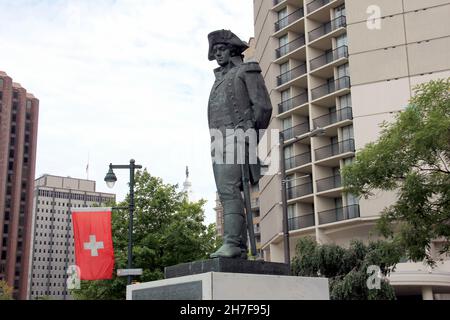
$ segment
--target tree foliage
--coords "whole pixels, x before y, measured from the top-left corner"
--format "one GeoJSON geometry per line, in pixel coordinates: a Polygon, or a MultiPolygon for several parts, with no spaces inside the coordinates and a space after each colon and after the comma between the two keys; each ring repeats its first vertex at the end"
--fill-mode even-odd
{"type": "Polygon", "coordinates": [[[9,286],[4,280],[0,281],[0,300],[13,300],[13,287],[9,286]]]}
{"type": "MultiPolygon", "coordinates": [[[[143,268],[143,275],[134,279],[139,282],[145,282],[163,279],[165,267],[206,258],[216,250],[218,244],[215,233],[215,225],[205,226],[203,207],[206,201],[189,202],[186,198],[184,193],[178,192],[176,185],[164,184],[160,178],[154,177],[145,170],[136,172],[135,185],[135,205],[133,243],[133,268],[143,268]]],[[[80,290],[73,290],[72,294],[78,299],[106,299],[119,300],[125,298],[126,285],[127,279],[114,276],[117,269],[126,269],[127,263],[129,212],[125,211],[113,211],[112,221],[114,252],[115,250],[115,271],[113,280],[93,281],[82,281],[80,290]]],[[[129,203],[129,194],[123,202],[117,205],[120,207],[127,207],[129,203]]]]}
{"type": "Polygon", "coordinates": [[[330,289],[330,298],[333,300],[391,300],[395,299],[395,294],[393,289],[386,279],[381,279],[380,285],[380,289],[369,289],[367,284],[370,274],[368,271],[369,266],[378,266],[383,276],[387,276],[394,269],[395,265],[400,259],[402,253],[398,246],[392,243],[383,241],[373,242],[366,245],[359,241],[353,241],[349,248],[344,248],[334,244],[318,245],[312,238],[307,237],[299,239],[296,249],[296,255],[292,262],[292,271],[294,275],[308,277],[325,277],[329,279],[330,289]]]}
{"type": "Polygon", "coordinates": [[[369,198],[375,190],[397,191],[398,201],[384,210],[378,225],[383,235],[396,240],[398,244],[405,248],[407,257],[415,261],[427,260],[431,264],[435,263],[428,252],[432,239],[443,239],[445,243],[442,253],[450,251],[450,93],[450,78],[428,82],[418,86],[408,108],[397,116],[395,122],[383,124],[381,135],[376,142],[368,144],[364,149],[357,153],[355,162],[343,169],[344,188],[347,192],[369,198]]]}

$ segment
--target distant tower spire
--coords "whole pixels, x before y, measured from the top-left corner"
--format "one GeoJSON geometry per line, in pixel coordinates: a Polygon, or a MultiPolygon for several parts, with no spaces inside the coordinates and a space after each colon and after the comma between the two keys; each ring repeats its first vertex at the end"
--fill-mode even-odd
{"type": "Polygon", "coordinates": [[[187,165],[186,168],[186,179],[184,183],[183,184],[183,192],[185,192],[187,197],[187,200],[190,201],[194,201],[193,197],[192,184],[189,179],[189,169],[187,165]]]}

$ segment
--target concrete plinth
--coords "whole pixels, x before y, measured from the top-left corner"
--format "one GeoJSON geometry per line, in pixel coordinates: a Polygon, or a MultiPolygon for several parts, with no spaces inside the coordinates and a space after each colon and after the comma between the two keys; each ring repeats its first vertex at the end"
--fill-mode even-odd
{"type": "Polygon", "coordinates": [[[329,294],[328,279],[320,278],[268,275],[212,272],[200,274],[174,278],[127,286],[127,300],[329,300],[329,294]]]}
{"type": "Polygon", "coordinates": [[[165,268],[165,279],[211,272],[233,273],[252,274],[279,275],[289,275],[289,265],[282,263],[277,263],[262,261],[255,261],[238,259],[222,258],[215,258],[206,260],[190,262],[168,267],[165,268]]]}

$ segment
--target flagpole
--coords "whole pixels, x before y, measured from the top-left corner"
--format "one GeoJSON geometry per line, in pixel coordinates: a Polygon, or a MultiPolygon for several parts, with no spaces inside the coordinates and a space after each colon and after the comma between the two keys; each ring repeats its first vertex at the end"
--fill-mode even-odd
{"type": "MultiPolygon", "coordinates": [[[[130,214],[129,225],[129,232],[128,253],[128,270],[132,269],[132,251],[133,245],[132,240],[133,226],[134,204],[134,180],[135,160],[131,158],[130,163],[130,201],[129,210],[130,214]]],[[[128,274],[128,282],[127,280],[128,285],[130,285],[132,280],[132,276],[128,274]]]]}

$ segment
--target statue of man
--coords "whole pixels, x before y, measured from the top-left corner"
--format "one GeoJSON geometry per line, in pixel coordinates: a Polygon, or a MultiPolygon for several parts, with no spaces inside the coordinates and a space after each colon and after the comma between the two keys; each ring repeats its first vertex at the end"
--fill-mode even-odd
{"type": "MultiPolygon", "coordinates": [[[[267,129],[272,115],[272,107],[269,95],[262,76],[260,65],[256,62],[243,62],[243,53],[249,46],[228,30],[219,30],[208,34],[209,48],[208,57],[210,61],[216,60],[219,65],[214,71],[216,79],[211,92],[208,108],[208,118],[212,139],[218,139],[213,132],[220,132],[223,137],[223,148],[219,151],[212,148],[213,168],[218,194],[223,207],[224,225],[224,244],[211,257],[239,258],[247,259],[247,228],[243,201],[241,193],[243,189],[243,174],[246,174],[253,186],[258,183],[261,173],[259,160],[254,162],[249,161],[249,154],[256,153],[257,145],[252,147],[246,142],[245,158],[244,162],[235,161],[234,154],[232,163],[227,158],[227,152],[238,152],[234,139],[226,139],[227,135],[238,129],[248,132],[252,130],[255,134],[262,130],[267,129]],[[223,162],[215,160],[219,157],[223,162]],[[230,143],[234,145],[230,149],[230,143]]],[[[217,145],[217,141],[213,142],[217,145]]]]}

